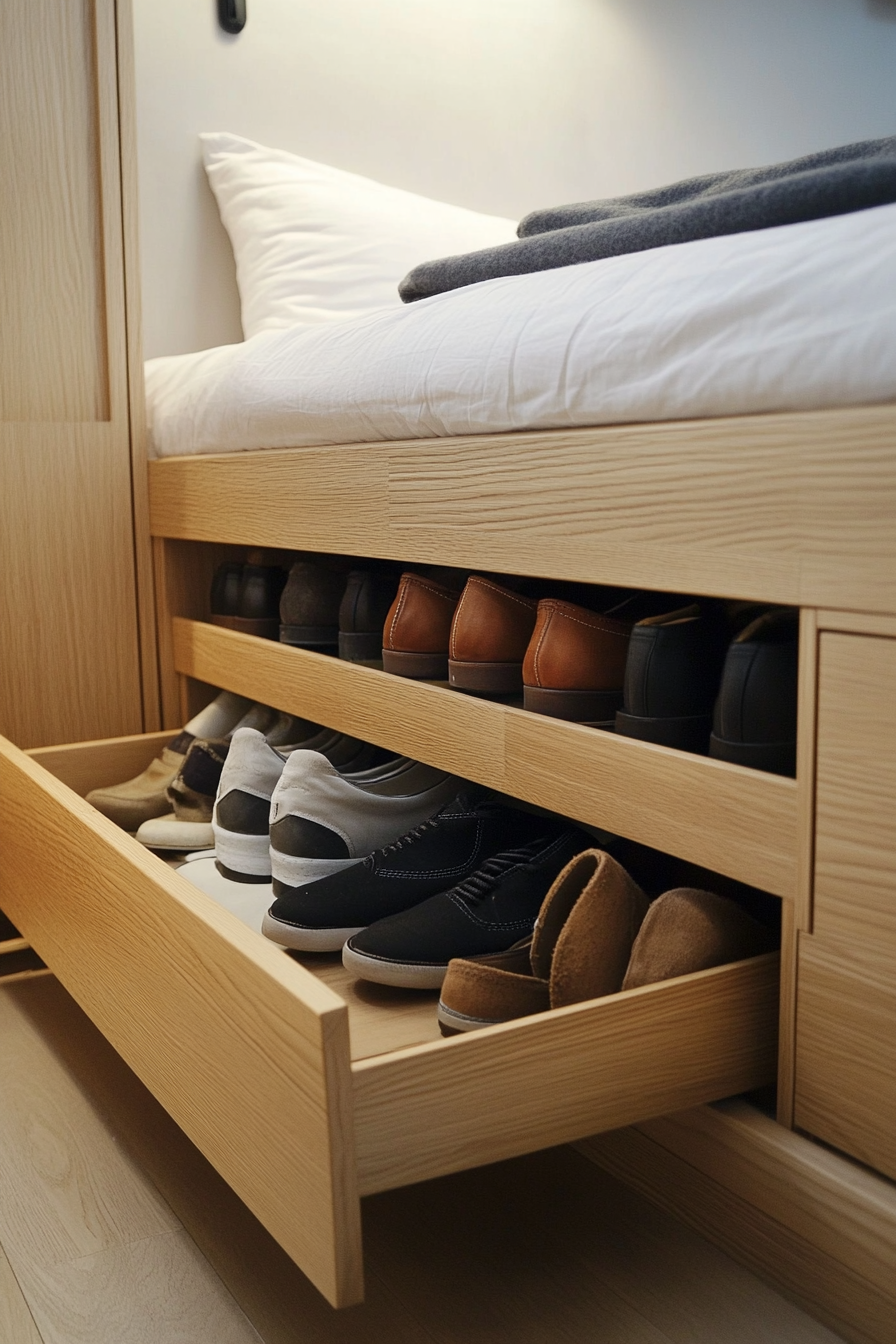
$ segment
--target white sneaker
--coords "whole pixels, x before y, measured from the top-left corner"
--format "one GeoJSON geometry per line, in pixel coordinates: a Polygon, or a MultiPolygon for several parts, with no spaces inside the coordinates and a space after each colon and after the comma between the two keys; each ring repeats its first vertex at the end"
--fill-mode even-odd
{"type": "MultiPolygon", "coordinates": [[[[215,794],[233,733],[244,727],[260,730],[273,744],[286,743],[319,731],[318,726],[260,704],[255,704],[227,693],[230,710],[240,710],[227,718],[220,712],[212,719],[209,715],[210,706],[187,727],[201,721],[205,732],[191,743],[179,772],[168,788],[168,797],[174,808],[169,814],[146,821],[137,829],[136,838],[148,848],[173,852],[183,852],[212,848],[215,842],[211,819],[215,794]]],[[[217,707],[223,695],[212,704],[217,707]]]]}
{"type": "Polygon", "coordinates": [[[320,753],[299,749],[289,756],[272,797],[270,813],[271,866],[275,896],[282,890],[310,882],[357,863],[373,851],[393,841],[435,813],[458,792],[459,780],[434,768],[406,759],[377,768],[343,775],[320,753]]]}

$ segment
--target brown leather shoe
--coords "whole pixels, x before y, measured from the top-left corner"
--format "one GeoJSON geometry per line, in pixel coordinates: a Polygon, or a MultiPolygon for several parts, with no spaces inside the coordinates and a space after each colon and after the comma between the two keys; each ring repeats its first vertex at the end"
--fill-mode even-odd
{"type": "Polygon", "coordinates": [[[622,707],[625,666],[633,621],[598,614],[578,605],[552,598],[539,601],[536,624],[523,661],[524,707],[535,712],[578,722],[612,725],[616,710],[622,707]]]}
{"type": "Polygon", "coordinates": [[[397,675],[421,679],[447,679],[448,650],[452,619],[459,600],[459,592],[413,572],[406,572],[401,577],[396,595],[387,615],[384,627],[382,653],[384,670],[397,675]]]}
{"type": "Polygon", "coordinates": [[[523,659],[536,622],[538,603],[481,576],[475,575],[468,579],[452,621],[450,636],[448,670],[449,683],[458,689],[496,694],[519,694],[523,688],[522,669],[523,659]]]}
{"type": "Polygon", "coordinates": [[[648,910],[648,898],[616,860],[604,851],[591,849],[578,854],[557,877],[542,904],[529,949],[529,965],[525,965],[526,942],[519,943],[506,952],[487,958],[451,960],[441,991],[438,1013],[441,1032],[448,1035],[619,992],[637,933],[648,910]]]}

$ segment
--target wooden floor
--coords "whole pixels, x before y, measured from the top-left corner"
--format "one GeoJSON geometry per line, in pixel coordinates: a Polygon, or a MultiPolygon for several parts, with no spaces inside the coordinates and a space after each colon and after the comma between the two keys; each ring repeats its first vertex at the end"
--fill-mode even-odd
{"type": "Polygon", "coordinates": [[[833,1344],[836,1337],[719,1251],[569,1149],[559,1149],[371,1198],[365,1204],[367,1304],[338,1314],[329,1308],[177,1129],[51,976],[0,980],[0,1344],[338,1344],[741,1344],[833,1344]]]}

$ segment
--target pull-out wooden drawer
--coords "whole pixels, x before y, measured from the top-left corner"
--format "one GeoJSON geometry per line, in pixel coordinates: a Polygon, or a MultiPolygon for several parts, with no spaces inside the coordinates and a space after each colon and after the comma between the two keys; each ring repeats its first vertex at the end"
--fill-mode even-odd
{"type": "Polygon", "coordinates": [[[334,1305],[349,1305],[363,1297],[360,1196],[647,1119],[766,1084],[775,1073],[778,963],[776,955],[739,963],[448,1040],[438,1039],[433,1000],[353,986],[335,959],[320,959],[316,972],[257,935],[91,808],[64,780],[82,791],[132,775],[152,758],[165,734],[37,752],[30,757],[0,739],[0,904],[105,1035],[252,1210],[334,1305]]]}

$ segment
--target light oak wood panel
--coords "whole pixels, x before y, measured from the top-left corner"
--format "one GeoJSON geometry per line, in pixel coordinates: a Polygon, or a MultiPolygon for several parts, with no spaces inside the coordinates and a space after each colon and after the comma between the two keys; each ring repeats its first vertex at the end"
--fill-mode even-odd
{"type": "Polygon", "coordinates": [[[172,738],[171,731],[166,731],[50,747],[31,749],[26,754],[82,797],[93,789],[127,781],[141,773],[159,754],[162,749],[172,738]]]}
{"type": "Polygon", "coordinates": [[[344,661],[257,639],[205,623],[176,619],[173,626],[174,664],[179,673],[256,698],[411,756],[527,801],[637,840],[787,898],[793,895],[796,851],[796,784],[791,780],[620,737],[462,694],[440,685],[417,682],[344,661]]]}
{"type": "Polygon", "coordinates": [[[43,1344],[30,1310],[1,1246],[0,1249],[0,1340],[7,1341],[11,1344],[43,1344]]]}
{"type": "Polygon", "coordinates": [[[151,527],[154,535],[263,545],[300,546],[501,571],[812,605],[842,606],[877,611],[896,611],[896,457],[896,409],[883,406],[672,423],[542,432],[174,459],[150,464],[151,527]]]}
{"type": "Polygon", "coordinates": [[[896,638],[896,616],[880,615],[859,611],[846,611],[822,609],[816,613],[818,629],[846,633],[865,634],[896,638]]]}
{"type": "Polygon", "coordinates": [[[816,611],[805,608],[800,612],[798,678],[797,750],[796,874],[793,905],[782,913],[781,943],[782,965],[777,1092],[777,1116],[779,1123],[789,1126],[793,1124],[794,1060],[797,1001],[797,931],[811,928],[814,872],[815,813],[815,769],[818,657],[818,628],[816,611]]]}
{"type": "Polygon", "coordinates": [[[824,632],[821,636],[818,720],[816,864],[813,929],[817,934],[853,945],[868,958],[878,960],[896,989],[896,834],[892,820],[896,814],[896,639],[824,632]]]}
{"type": "Polygon", "coordinates": [[[146,407],[143,367],[142,317],[138,215],[138,194],[135,60],[132,0],[116,0],[116,51],[121,189],[121,222],[124,265],[124,314],[126,337],[127,390],[130,434],[135,568],[144,729],[150,732],[162,726],[152,550],[149,522],[146,407]]]}
{"type": "Polygon", "coordinates": [[[360,1216],[351,1163],[352,1128],[347,1011],[336,995],[193,888],[22,753],[6,743],[0,751],[0,899],[7,913],[132,1067],[331,1301],[347,1305],[361,1297],[360,1216]],[[35,831],[42,837],[38,851],[31,841],[35,831]]]}
{"type": "Polygon", "coordinates": [[[24,746],[137,731],[143,727],[140,654],[136,616],[119,151],[115,0],[36,1],[10,9],[0,60],[0,106],[4,131],[0,161],[4,191],[0,211],[0,335],[4,352],[0,377],[0,617],[0,729],[24,746]]]}
{"type": "Polygon", "coordinates": [[[892,1271],[896,1256],[896,1189],[857,1164],[781,1127],[755,1108],[737,1099],[646,1122],[639,1130],[736,1193],[807,1241],[813,1242],[828,1257],[835,1258],[896,1303],[896,1284],[892,1271]]]}
{"type": "Polygon", "coordinates": [[[486,1029],[432,1046],[425,1045],[353,1065],[359,1182],[365,1194],[526,1152],[762,1085],[775,1075],[778,959],[775,954],[486,1029]]]}
{"type": "Polygon", "coordinates": [[[802,935],[799,947],[799,1010],[797,1028],[794,1122],[800,1127],[896,1180],[896,978],[892,956],[885,961],[853,953],[850,946],[824,937],[802,935]]]}
{"type": "Polygon", "coordinates": [[[6,955],[22,951],[27,950],[30,946],[25,938],[11,938],[0,941],[0,955],[6,955]]]}
{"type": "Polygon", "coordinates": [[[4,578],[0,590],[0,731],[25,746],[138,732],[142,725],[130,507],[130,469],[118,425],[0,425],[0,565],[4,578]]]}
{"type": "Polygon", "coordinates": [[[113,7],[107,0],[73,0],[62,6],[52,0],[31,0],[7,9],[0,62],[0,120],[5,128],[0,149],[0,176],[4,184],[0,221],[0,270],[4,276],[0,301],[0,343],[7,354],[0,365],[0,421],[89,421],[110,419],[105,323],[104,224],[97,132],[101,116],[99,103],[108,99],[107,75],[115,70],[97,66],[95,8],[103,20],[113,7]]]}
{"type": "Polygon", "coordinates": [[[587,821],[787,899],[793,896],[795,881],[797,787],[793,780],[674,750],[518,710],[505,710],[505,789],[513,795],[551,807],[578,820],[587,821]]]}
{"type": "Polygon", "coordinates": [[[362,1059],[399,1050],[418,1043],[442,1041],[437,1016],[438,993],[396,989],[359,980],[343,966],[341,956],[296,956],[298,960],[345,1001],[348,1006],[352,1060],[362,1059]]]}
{"type": "MultiPolygon", "coordinates": [[[[893,1286],[891,1241],[886,1240],[871,1254],[888,1268],[888,1283],[882,1289],[848,1262],[862,1256],[873,1240],[878,1203],[874,1193],[825,1186],[819,1205],[828,1204],[825,1223],[805,1219],[805,1236],[792,1228],[796,1196],[811,1202],[814,1184],[824,1181],[818,1147],[767,1120],[780,1142],[789,1144],[786,1154],[770,1152],[762,1137],[737,1117],[733,1121],[737,1139],[719,1155],[700,1129],[682,1156],[665,1120],[598,1136],[578,1146],[589,1158],[713,1240],[719,1246],[787,1293],[852,1344],[892,1344],[896,1303],[893,1286]],[[868,1213],[869,1225],[856,1242],[852,1215],[858,1206],[868,1213]],[[772,1188],[774,1211],[770,1214],[763,1205],[759,1189],[767,1180],[772,1188]],[[837,1245],[830,1224],[843,1215],[841,1245],[837,1245]],[[779,1181],[777,1198],[774,1191],[776,1176],[779,1181]],[[834,1253],[824,1248],[832,1240],[834,1253]]],[[[830,1161],[851,1172],[854,1166],[830,1153],[830,1161]]],[[[691,1124],[691,1114],[676,1118],[684,1128],[691,1124]]],[[[870,1185],[881,1188],[882,1183],[860,1171],[870,1185]]],[[[707,1127],[716,1108],[704,1109],[707,1127]]]]}

